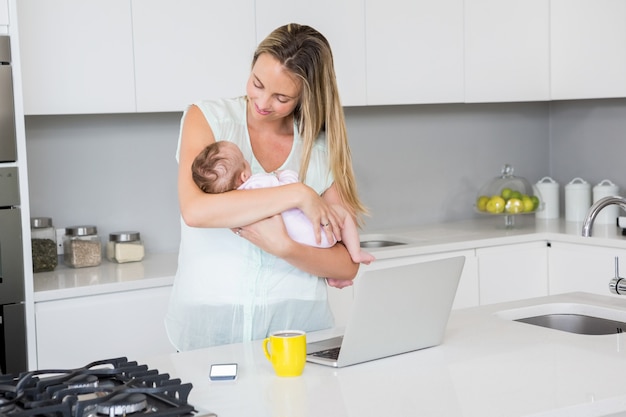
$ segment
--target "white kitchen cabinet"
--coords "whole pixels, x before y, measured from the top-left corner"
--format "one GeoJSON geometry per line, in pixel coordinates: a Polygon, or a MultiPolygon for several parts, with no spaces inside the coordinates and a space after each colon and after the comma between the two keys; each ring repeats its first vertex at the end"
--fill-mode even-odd
{"type": "Polygon", "coordinates": [[[552,63],[551,96],[552,100],[573,99],[622,97],[626,96],[626,54],[625,50],[626,40],[626,2],[622,0],[551,0],[551,49],[552,63]]]}
{"type": "Polygon", "coordinates": [[[35,304],[38,369],[49,369],[70,368],[83,366],[92,361],[121,356],[126,356],[132,361],[134,357],[164,354],[176,352],[166,336],[164,321],[171,290],[170,286],[75,298],[41,302],[35,304]]]}
{"type": "Polygon", "coordinates": [[[135,93],[131,17],[129,0],[54,0],[18,0],[18,13],[24,104],[25,115],[56,114],[118,113],[135,112],[135,93]]]}
{"type": "Polygon", "coordinates": [[[482,305],[523,299],[548,295],[548,278],[547,245],[545,241],[505,245],[475,249],[478,263],[478,272],[480,284],[480,304],[482,305]]]}
{"type": "Polygon", "coordinates": [[[232,0],[225,2],[198,0],[132,0],[133,39],[135,54],[135,74],[138,112],[183,111],[187,105],[199,99],[244,96],[256,44],[255,27],[255,0],[232,0]]]}
{"type": "Polygon", "coordinates": [[[365,32],[367,64],[367,105],[373,105],[464,102],[463,68],[463,0],[441,0],[437,1],[423,0],[366,0],[365,32]]]}
{"type": "Polygon", "coordinates": [[[624,296],[615,295],[609,292],[609,282],[615,275],[615,257],[619,258],[620,276],[626,277],[626,250],[606,247],[579,244],[552,242],[548,251],[549,255],[549,291],[550,295],[570,292],[581,291],[590,293],[624,298],[624,296]]]}
{"type": "Polygon", "coordinates": [[[362,0],[343,0],[339,2],[332,0],[319,0],[315,2],[296,2],[289,0],[256,0],[256,14],[257,42],[261,41],[273,30],[278,27],[291,22],[309,25],[320,31],[328,40],[332,48],[339,92],[343,106],[357,106],[366,104],[366,92],[365,25],[365,8],[362,0]]]}
{"type": "Polygon", "coordinates": [[[0,0],[0,26],[8,26],[10,22],[9,17],[9,9],[8,0],[0,0]]]}
{"type": "Polygon", "coordinates": [[[549,44],[550,26],[549,1],[543,0],[465,0],[465,102],[539,101],[550,99],[550,53],[549,44]]]}

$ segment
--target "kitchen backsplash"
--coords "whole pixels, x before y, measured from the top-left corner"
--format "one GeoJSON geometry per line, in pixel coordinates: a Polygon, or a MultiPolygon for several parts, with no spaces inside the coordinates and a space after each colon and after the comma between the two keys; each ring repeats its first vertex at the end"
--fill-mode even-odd
{"type": "MultiPolygon", "coordinates": [[[[366,221],[366,231],[394,227],[458,220],[477,216],[472,208],[477,191],[485,182],[498,175],[504,163],[513,164],[516,173],[534,183],[547,174],[563,185],[578,175],[595,185],[606,177],[626,190],[626,168],[622,162],[626,149],[626,99],[558,102],[397,106],[346,108],[346,114],[359,190],[372,215],[366,221]]],[[[176,188],[176,170],[175,153],[181,113],[47,116],[26,117],[26,127],[31,215],[52,217],[56,227],[95,223],[102,237],[119,230],[140,230],[147,252],[171,252],[177,250],[180,230],[176,188]]]]}

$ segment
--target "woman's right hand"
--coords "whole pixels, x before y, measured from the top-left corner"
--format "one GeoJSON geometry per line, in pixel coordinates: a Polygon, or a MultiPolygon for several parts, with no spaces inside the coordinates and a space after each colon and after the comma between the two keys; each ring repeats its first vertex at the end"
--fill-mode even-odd
{"type": "Polygon", "coordinates": [[[231,229],[237,235],[249,241],[253,244],[266,252],[278,257],[283,257],[288,250],[293,241],[288,235],[281,215],[277,214],[266,219],[258,221],[249,225],[231,229]]]}

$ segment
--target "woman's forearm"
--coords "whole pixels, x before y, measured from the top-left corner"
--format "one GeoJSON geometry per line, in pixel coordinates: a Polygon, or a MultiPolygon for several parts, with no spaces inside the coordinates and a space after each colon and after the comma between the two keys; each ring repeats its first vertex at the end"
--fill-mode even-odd
{"type": "Polygon", "coordinates": [[[353,280],[358,272],[359,265],[353,262],[347,250],[343,244],[339,243],[330,248],[320,248],[304,245],[293,241],[281,256],[285,260],[299,269],[320,277],[328,278],[353,280]]]}
{"type": "Polygon", "coordinates": [[[209,227],[230,228],[244,226],[258,221],[282,212],[299,204],[297,187],[300,186],[295,184],[285,186],[262,189],[234,191],[220,194],[195,193],[185,198],[181,195],[180,202],[181,214],[186,224],[192,227],[209,227]]]}

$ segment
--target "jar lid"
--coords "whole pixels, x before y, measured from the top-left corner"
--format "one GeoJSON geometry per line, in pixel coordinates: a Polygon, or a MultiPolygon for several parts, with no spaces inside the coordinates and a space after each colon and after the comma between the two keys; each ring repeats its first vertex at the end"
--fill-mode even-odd
{"type": "Polygon", "coordinates": [[[121,232],[114,232],[109,234],[109,241],[116,242],[129,242],[136,241],[140,240],[140,233],[136,231],[125,231],[121,232]]]}
{"type": "Polygon", "coordinates": [[[30,224],[32,228],[41,228],[52,227],[52,219],[49,217],[32,217],[30,220],[30,224]]]}
{"type": "Polygon", "coordinates": [[[92,225],[86,225],[84,226],[73,226],[65,228],[65,232],[67,236],[78,236],[97,235],[97,227],[92,225]]]}
{"type": "Polygon", "coordinates": [[[616,185],[614,183],[607,179],[604,179],[594,187],[615,187],[616,185]]]}

